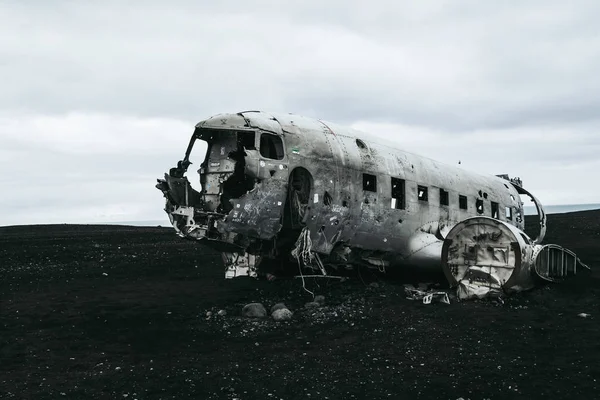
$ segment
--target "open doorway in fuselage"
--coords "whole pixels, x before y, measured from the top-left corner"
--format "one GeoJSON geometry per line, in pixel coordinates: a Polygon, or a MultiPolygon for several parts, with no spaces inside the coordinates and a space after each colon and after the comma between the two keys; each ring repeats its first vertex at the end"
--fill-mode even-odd
{"type": "Polygon", "coordinates": [[[285,273],[285,271],[296,270],[290,267],[294,261],[291,257],[291,253],[302,230],[306,225],[305,221],[310,211],[309,201],[312,197],[313,193],[313,178],[309,171],[301,167],[297,167],[290,174],[284,211],[282,217],[282,228],[277,236],[276,243],[276,248],[277,252],[276,261],[279,270],[278,273],[285,273]]]}

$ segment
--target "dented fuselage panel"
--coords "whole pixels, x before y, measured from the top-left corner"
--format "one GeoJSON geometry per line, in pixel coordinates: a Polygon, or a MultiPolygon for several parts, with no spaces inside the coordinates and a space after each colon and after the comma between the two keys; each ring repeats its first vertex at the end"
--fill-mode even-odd
{"type": "Polygon", "coordinates": [[[540,213],[540,234],[533,242],[540,243],[545,232],[545,215],[539,201],[519,185],[507,179],[477,174],[401,150],[398,143],[389,143],[352,129],[296,115],[251,111],[214,116],[197,124],[184,158],[156,185],[166,196],[166,210],[178,234],[184,237],[205,241],[227,254],[224,259],[239,259],[239,254],[258,260],[269,258],[288,259],[299,238],[304,238],[304,249],[318,255],[326,266],[351,268],[362,265],[380,269],[413,266],[425,269],[440,270],[442,262],[442,245],[451,229],[468,218],[486,216],[511,226],[520,231],[524,230],[523,205],[519,195],[528,194],[535,203],[540,213]],[[191,150],[202,141],[207,146],[204,160],[190,160],[191,150]],[[190,176],[188,168],[192,162],[201,162],[197,176],[190,176]],[[193,189],[188,179],[194,179],[202,185],[199,191],[193,189]]]}

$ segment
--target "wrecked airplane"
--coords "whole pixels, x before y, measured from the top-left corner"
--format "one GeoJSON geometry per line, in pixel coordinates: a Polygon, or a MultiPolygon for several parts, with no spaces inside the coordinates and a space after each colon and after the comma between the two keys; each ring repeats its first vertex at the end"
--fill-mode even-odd
{"type": "Polygon", "coordinates": [[[301,270],[309,268],[324,276],[338,270],[368,267],[384,272],[399,268],[443,271],[452,287],[456,287],[460,298],[477,297],[532,288],[537,280],[559,281],[576,272],[579,261],[573,252],[556,245],[542,245],[546,227],[546,217],[541,203],[523,187],[521,181],[504,175],[487,177],[401,150],[397,145],[352,129],[296,115],[248,111],[232,114],[216,115],[197,124],[184,157],[156,184],[166,199],[165,209],[176,232],[182,237],[200,241],[222,252],[226,277],[253,276],[269,261],[301,270]],[[521,195],[529,197],[538,210],[539,232],[534,239],[524,233],[524,216],[521,195]],[[203,140],[207,149],[198,171],[201,189],[194,189],[187,177],[192,150],[203,140]]]}

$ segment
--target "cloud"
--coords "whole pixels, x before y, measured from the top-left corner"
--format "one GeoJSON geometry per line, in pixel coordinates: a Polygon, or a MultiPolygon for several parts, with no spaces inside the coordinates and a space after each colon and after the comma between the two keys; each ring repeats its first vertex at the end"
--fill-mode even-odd
{"type": "Polygon", "coordinates": [[[600,56],[593,11],[600,11],[595,2],[521,2],[518,7],[477,2],[420,2],[416,6],[387,1],[365,4],[340,2],[293,2],[285,7],[273,2],[225,2],[220,5],[199,5],[194,2],[157,3],[75,2],[58,1],[58,6],[35,8],[17,2],[2,6],[8,22],[2,26],[3,76],[12,77],[0,96],[0,106],[7,109],[62,113],[74,111],[195,118],[229,109],[255,108],[314,113],[343,123],[364,119],[442,127],[455,130],[516,125],[525,122],[556,122],[595,118],[600,80],[596,71],[600,56]]]}
{"type": "Polygon", "coordinates": [[[387,135],[427,156],[485,171],[521,175],[528,186],[546,202],[599,202],[600,194],[590,183],[599,148],[600,45],[596,18],[600,4],[591,0],[566,2],[537,0],[496,3],[471,0],[402,2],[292,1],[283,3],[275,0],[202,2],[190,1],[61,1],[7,1],[0,3],[0,75],[3,79],[0,95],[0,164],[6,173],[0,180],[10,194],[0,201],[3,209],[13,210],[0,215],[0,224],[17,221],[31,222],[94,215],[102,218],[123,213],[150,220],[162,214],[152,182],[182,156],[195,122],[217,113],[253,109],[294,112],[387,135]]]}
{"type": "Polygon", "coordinates": [[[162,194],[154,187],[157,178],[161,177],[167,169],[183,157],[194,126],[194,122],[169,119],[122,117],[99,114],[68,114],[63,116],[52,115],[9,117],[0,117],[0,139],[3,144],[0,154],[0,170],[10,172],[0,175],[0,184],[4,189],[0,202],[0,225],[47,222],[77,222],[151,220],[164,219],[162,194]]]}

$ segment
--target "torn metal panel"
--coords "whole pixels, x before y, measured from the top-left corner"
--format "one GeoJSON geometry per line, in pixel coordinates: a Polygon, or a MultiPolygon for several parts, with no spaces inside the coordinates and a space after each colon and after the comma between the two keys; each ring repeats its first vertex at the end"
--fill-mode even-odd
{"type": "Polygon", "coordinates": [[[281,228],[281,221],[285,199],[286,187],[288,186],[280,181],[268,180],[257,184],[255,188],[246,194],[237,199],[233,200],[233,209],[223,220],[218,227],[220,232],[235,232],[241,235],[262,239],[271,239],[281,228]]]}
{"type": "Polygon", "coordinates": [[[246,253],[242,254],[233,252],[223,252],[222,256],[226,271],[225,275],[226,279],[229,279],[243,276],[256,278],[258,276],[257,269],[260,262],[260,257],[246,253]]]}
{"type": "Polygon", "coordinates": [[[560,282],[569,276],[577,274],[577,267],[580,262],[575,254],[571,251],[560,246],[552,244],[541,246],[536,246],[533,258],[535,259],[534,265],[537,276],[545,280],[553,282],[560,282]]]}

